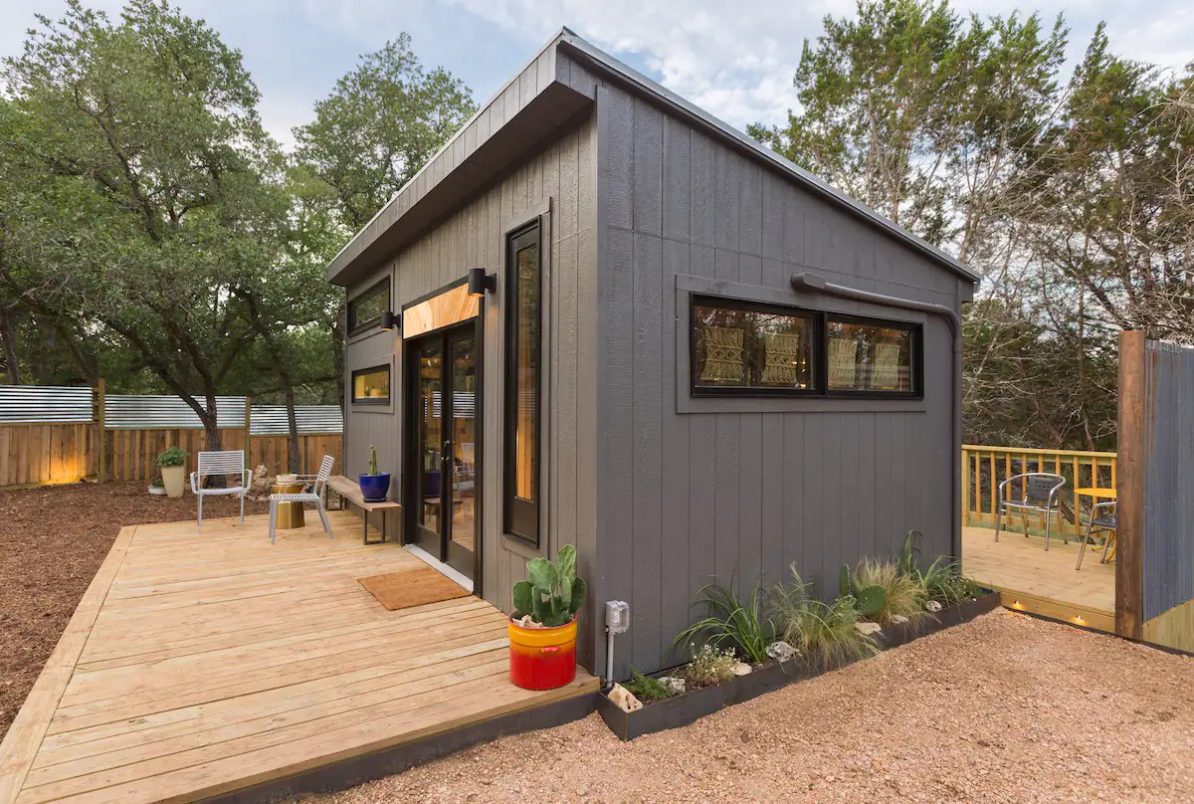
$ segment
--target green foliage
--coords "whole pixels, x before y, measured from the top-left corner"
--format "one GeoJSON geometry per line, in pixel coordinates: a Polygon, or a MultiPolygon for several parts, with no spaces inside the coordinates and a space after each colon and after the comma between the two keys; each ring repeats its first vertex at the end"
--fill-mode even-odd
{"type": "Polygon", "coordinates": [[[698,641],[702,641],[717,647],[727,645],[738,651],[748,662],[761,663],[767,662],[766,648],[774,639],[774,628],[765,606],[765,596],[761,583],[756,583],[748,599],[742,602],[734,589],[718,584],[710,584],[699,590],[697,602],[706,606],[710,613],[678,634],[673,641],[673,646],[698,641]]]}
{"type": "Polygon", "coordinates": [[[656,678],[644,675],[641,671],[634,667],[630,668],[631,680],[622,685],[637,698],[644,703],[662,700],[670,697],[670,691],[656,678]]]}
{"type": "Polygon", "coordinates": [[[734,677],[733,669],[738,661],[731,647],[720,649],[707,642],[694,652],[685,670],[686,679],[694,687],[700,687],[720,684],[734,677]]]}
{"type": "Polygon", "coordinates": [[[843,565],[839,572],[839,598],[851,598],[858,614],[866,618],[877,619],[887,606],[887,590],[883,585],[860,583],[847,565],[843,565]]]}
{"type": "Polygon", "coordinates": [[[779,637],[800,651],[812,665],[825,668],[871,655],[877,652],[877,646],[871,637],[860,632],[855,625],[859,616],[852,595],[840,596],[833,604],[827,604],[812,597],[810,584],[803,581],[794,562],[789,568],[793,579],[788,583],[779,583],[769,591],[769,601],[779,637]]]}
{"type": "Polygon", "coordinates": [[[574,546],[566,545],[559,550],[554,561],[539,557],[528,563],[528,579],[515,583],[513,588],[514,616],[516,620],[529,614],[534,621],[546,627],[557,627],[568,623],[583,604],[586,591],[584,580],[576,576],[576,551],[574,546]]]}
{"type": "Polygon", "coordinates": [[[899,615],[914,621],[929,616],[924,607],[927,597],[924,590],[915,577],[901,574],[898,565],[891,561],[880,561],[864,558],[859,564],[854,573],[855,582],[862,592],[874,587],[882,591],[881,602],[877,607],[859,608],[859,613],[882,624],[890,621],[893,615],[899,615]]]}
{"type": "Polygon", "coordinates": [[[960,563],[945,556],[939,556],[923,571],[919,569],[918,560],[921,552],[917,542],[924,536],[918,530],[910,530],[906,535],[902,546],[899,567],[899,574],[911,579],[921,588],[925,600],[932,600],[948,605],[976,597],[983,592],[982,588],[971,580],[962,576],[960,563]]]}
{"type": "Polygon", "coordinates": [[[170,447],[158,454],[156,458],[156,465],[159,467],[171,467],[184,466],[189,453],[178,447],[170,447]]]}
{"type": "Polygon", "coordinates": [[[337,215],[347,229],[356,232],[396,193],[473,113],[474,107],[468,87],[441,67],[427,72],[413,51],[409,34],[403,33],[376,52],[363,57],[360,64],[338,81],[331,95],[315,104],[315,120],[295,129],[298,159],[335,192],[337,215]]]}
{"type": "Polygon", "coordinates": [[[376,449],[374,445],[370,445],[369,452],[369,474],[374,476],[379,475],[376,449]]]}

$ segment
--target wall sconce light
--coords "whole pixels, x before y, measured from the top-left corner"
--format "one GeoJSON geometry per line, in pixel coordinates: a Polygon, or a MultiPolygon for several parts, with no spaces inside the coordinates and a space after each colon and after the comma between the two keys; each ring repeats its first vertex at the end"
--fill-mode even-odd
{"type": "Polygon", "coordinates": [[[491,292],[496,291],[496,274],[489,274],[487,275],[484,268],[470,268],[467,275],[468,294],[472,296],[484,296],[487,291],[491,292]]]}
{"type": "Polygon", "coordinates": [[[380,328],[384,330],[392,330],[401,326],[401,315],[388,310],[382,313],[380,321],[380,328]]]}

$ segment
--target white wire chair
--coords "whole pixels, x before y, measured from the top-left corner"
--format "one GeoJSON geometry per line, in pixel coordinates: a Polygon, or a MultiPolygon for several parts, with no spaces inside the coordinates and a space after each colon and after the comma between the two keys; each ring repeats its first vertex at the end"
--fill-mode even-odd
{"type": "Polygon", "coordinates": [[[200,451],[197,457],[197,471],[190,473],[190,483],[192,492],[197,497],[198,509],[197,516],[199,528],[203,523],[203,500],[205,496],[240,496],[240,522],[244,523],[244,509],[245,497],[252,483],[253,472],[245,466],[245,457],[243,449],[235,451],[200,451]],[[222,487],[205,487],[205,481],[212,476],[231,477],[237,478],[237,485],[229,485],[222,487]]]}
{"type": "Polygon", "coordinates": [[[269,535],[271,544],[275,543],[277,506],[281,503],[311,503],[315,505],[325,531],[333,539],[333,535],[325,505],[326,486],[334,464],[334,456],[324,455],[318,473],[314,476],[300,476],[299,479],[309,481],[302,492],[270,494],[269,535]]]}
{"type": "Polygon", "coordinates": [[[1004,513],[1019,512],[1023,518],[1025,536],[1028,536],[1027,514],[1034,513],[1043,515],[1045,520],[1045,551],[1049,549],[1052,515],[1056,511],[1060,518],[1062,512],[1059,491],[1065,484],[1065,479],[1061,475],[1049,473],[1030,472],[1015,475],[1001,482],[998,487],[998,505],[996,516],[995,541],[999,540],[1004,513]],[[1017,481],[1020,483],[1021,495],[1018,499],[1008,499],[1004,491],[1005,487],[1017,481]]]}

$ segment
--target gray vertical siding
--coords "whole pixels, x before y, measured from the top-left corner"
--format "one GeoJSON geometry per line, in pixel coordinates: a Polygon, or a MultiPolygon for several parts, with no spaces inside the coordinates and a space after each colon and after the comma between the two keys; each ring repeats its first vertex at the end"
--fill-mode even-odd
{"type": "MultiPolygon", "coordinates": [[[[586,401],[595,398],[596,376],[596,127],[591,116],[543,144],[501,179],[486,188],[394,257],[381,271],[351,288],[350,296],[368,287],[387,271],[393,277],[393,310],[461,278],[470,267],[481,266],[498,273],[498,292],[487,296],[484,305],[482,492],[483,596],[499,607],[509,611],[511,584],[525,576],[526,562],[536,555],[554,554],[564,543],[578,545],[583,573],[593,576],[596,533],[596,409],[586,401]],[[504,257],[505,233],[551,207],[544,235],[546,333],[544,415],[544,543],[538,552],[501,534],[501,468],[504,257]]],[[[402,343],[397,333],[378,333],[348,341],[348,370],[393,360],[392,407],[381,411],[349,404],[346,419],[346,474],[362,471],[370,443],[378,447],[380,464],[393,474],[392,496],[399,497],[402,479],[401,451],[402,343]]],[[[589,663],[596,639],[593,603],[582,614],[581,659],[589,663]]],[[[505,91],[513,104],[516,84],[505,91]]]]}
{"type": "MultiPolygon", "coordinates": [[[[951,336],[946,324],[928,316],[795,294],[788,283],[793,272],[810,269],[859,288],[958,307],[960,278],[852,217],[813,198],[786,178],[615,84],[588,76],[597,87],[599,231],[598,414],[598,597],[630,601],[633,626],[618,655],[617,675],[633,665],[647,671],[677,662],[671,639],[699,612],[691,604],[701,586],[713,581],[736,584],[744,594],[759,580],[769,584],[786,577],[793,561],[826,598],[836,594],[837,568],[867,555],[894,556],[907,529],[923,530],[925,555],[949,554],[956,523],[952,521],[951,336]],[[925,332],[926,391],[923,402],[800,400],[704,400],[690,406],[678,375],[677,327],[685,327],[685,295],[676,288],[695,276],[781,303],[920,322],[925,332]]],[[[570,67],[576,85],[582,69],[570,67]]]]}
{"type": "Polygon", "coordinates": [[[1143,568],[1144,620],[1151,619],[1194,598],[1194,484],[1190,483],[1194,475],[1194,349],[1167,342],[1147,341],[1145,355],[1145,421],[1146,445],[1144,503],[1143,568]]]}

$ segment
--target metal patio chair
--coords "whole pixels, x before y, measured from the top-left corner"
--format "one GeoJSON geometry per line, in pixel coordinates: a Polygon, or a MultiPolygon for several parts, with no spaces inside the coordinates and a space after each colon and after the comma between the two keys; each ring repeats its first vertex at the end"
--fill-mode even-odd
{"type": "Polygon", "coordinates": [[[200,451],[197,457],[197,471],[190,473],[190,483],[192,492],[197,497],[198,507],[198,526],[203,527],[203,500],[205,496],[224,496],[235,495],[240,497],[240,520],[243,525],[245,497],[252,483],[253,472],[247,468],[243,449],[234,451],[200,451]],[[205,487],[205,481],[212,476],[237,478],[237,484],[211,488],[205,487]]]}
{"type": "Polygon", "coordinates": [[[1103,555],[1099,563],[1106,563],[1111,545],[1110,532],[1117,532],[1116,501],[1094,502],[1091,508],[1090,515],[1080,548],[1075,569],[1080,570],[1084,552],[1094,529],[1100,529],[1107,533],[1104,537],[1103,555]]]}
{"type": "Polygon", "coordinates": [[[271,544],[275,543],[277,506],[281,503],[311,503],[315,505],[321,520],[323,528],[331,539],[333,535],[325,505],[326,488],[334,463],[334,458],[326,454],[322,459],[319,471],[316,475],[299,476],[299,480],[307,481],[307,485],[302,492],[270,494],[269,535],[271,544]]]}
{"type": "Polygon", "coordinates": [[[1059,491],[1065,484],[1065,479],[1059,474],[1033,472],[1017,474],[1000,483],[998,487],[998,509],[996,513],[995,541],[998,541],[1001,528],[1001,520],[1004,513],[1019,512],[1023,518],[1025,538],[1029,535],[1027,517],[1029,513],[1043,514],[1045,519],[1045,550],[1049,549],[1051,519],[1054,512],[1061,516],[1061,501],[1059,491]],[[1022,494],[1019,499],[1007,500],[1004,491],[1006,486],[1020,480],[1022,494]]]}

